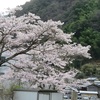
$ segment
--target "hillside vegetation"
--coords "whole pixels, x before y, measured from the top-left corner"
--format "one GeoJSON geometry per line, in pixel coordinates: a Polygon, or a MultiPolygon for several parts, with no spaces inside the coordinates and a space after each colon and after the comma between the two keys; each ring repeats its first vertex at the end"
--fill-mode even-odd
{"type": "Polygon", "coordinates": [[[73,42],[74,41],[78,43],[82,43],[81,44],[86,46],[87,45],[91,45],[91,49],[90,52],[92,56],[93,60],[95,60],[100,59],[100,19],[100,0],[30,0],[32,1],[25,3],[27,4],[22,5],[23,9],[22,11],[19,11],[15,14],[18,16],[22,15],[29,12],[35,13],[35,14],[40,16],[42,20],[46,20],[51,19],[56,20],[60,20],[66,23],[64,25],[63,27],[63,30],[67,33],[74,32],[75,34],[73,38],[73,42]]]}
{"type": "Polygon", "coordinates": [[[19,16],[29,12],[35,13],[35,14],[40,16],[42,20],[49,20],[47,19],[60,20],[65,22],[69,21],[71,16],[70,15],[71,11],[72,13],[73,6],[75,6],[77,1],[79,0],[30,0],[32,1],[25,3],[27,4],[22,5],[23,9],[22,11],[18,12],[17,11],[17,16],[19,16]]]}

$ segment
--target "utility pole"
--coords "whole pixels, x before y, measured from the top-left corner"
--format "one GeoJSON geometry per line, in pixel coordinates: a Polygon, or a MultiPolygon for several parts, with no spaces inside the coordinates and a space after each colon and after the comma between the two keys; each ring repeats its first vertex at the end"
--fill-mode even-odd
{"type": "Polygon", "coordinates": [[[78,92],[78,90],[72,87],[70,87],[72,91],[71,94],[71,100],[77,100],[78,92]]]}

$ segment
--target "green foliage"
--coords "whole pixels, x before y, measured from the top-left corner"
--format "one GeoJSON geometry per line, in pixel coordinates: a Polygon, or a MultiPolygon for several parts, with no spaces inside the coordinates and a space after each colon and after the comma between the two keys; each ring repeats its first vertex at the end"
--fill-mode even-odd
{"type": "Polygon", "coordinates": [[[71,32],[76,32],[76,31],[84,29],[84,27],[87,27],[88,23],[89,18],[90,20],[91,15],[93,15],[97,7],[97,2],[96,1],[98,0],[93,1],[95,0],[81,0],[76,3],[76,4],[73,8],[73,15],[72,13],[73,18],[72,16],[73,20],[71,23],[67,23],[66,27],[65,25],[65,29],[68,33],[68,31],[71,32]]]}
{"type": "MultiPolygon", "coordinates": [[[[64,26],[63,28],[66,33],[72,32],[76,33],[75,34],[73,38],[73,41],[79,43],[80,43],[85,46],[87,45],[91,45],[91,49],[90,52],[92,56],[93,59],[100,59],[100,19],[100,0],[30,0],[32,1],[25,3],[27,4],[22,5],[23,9],[22,11],[17,11],[16,14],[18,16],[22,15],[29,12],[35,13],[35,14],[40,16],[42,19],[43,20],[53,19],[54,20],[60,20],[65,22],[64,26]]],[[[57,42],[61,43],[58,41],[57,41],[57,42]]]]}
{"type": "Polygon", "coordinates": [[[65,22],[69,21],[70,17],[71,10],[78,0],[30,0],[32,1],[25,3],[27,4],[22,5],[23,9],[22,11],[19,11],[15,14],[18,16],[22,15],[29,12],[34,13],[37,15],[39,15],[42,19],[43,20],[53,19],[54,20],[60,20],[65,22]],[[66,17],[67,16],[69,17],[66,17]]]}
{"type": "Polygon", "coordinates": [[[79,59],[79,57],[76,59],[75,59],[71,65],[73,67],[77,69],[79,69],[82,65],[82,58],[79,59]]]}
{"type": "Polygon", "coordinates": [[[99,69],[98,71],[98,66],[97,66],[93,64],[86,64],[82,66],[81,69],[82,73],[86,74],[84,75],[88,77],[90,76],[94,76],[98,77],[100,74],[99,70],[100,71],[99,69]]]}
{"type": "Polygon", "coordinates": [[[75,78],[78,79],[84,79],[85,78],[85,74],[81,72],[80,72],[76,74],[75,78]]]}
{"type": "Polygon", "coordinates": [[[21,89],[23,87],[19,85],[12,85],[11,88],[11,90],[17,89],[21,89]]]}
{"type": "Polygon", "coordinates": [[[13,90],[20,89],[24,88],[23,87],[19,85],[13,84],[7,89],[4,88],[4,93],[7,94],[11,94],[12,95],[13,94],[13,90]]]}
{"type": "Polygon", "coordinates": [[[73,13],[74,17],[73,16],[73,21],[64,26],[65,33],[66,32],[75,32],[75,34],[73,38],[73,41],[79,43],[80,43],[85,46],[87,45],[91,45],[91,48],[90,52],[94,60],[95,59],[99,59],[100,57],[100,31],[99,33],[100,27],[100,22],[99,20],[100,16],[100,12],[98,4],[99,0],[82,0],[82,1],[80,0],[80,1],[76,3],[76,5],[72,8],[74,9],[73,13]]]}
{"type": "Polygon", "coordinates": [[[92,57],[95,58],[99,58],[100,56],[100,32],[96,31],[95,32],[92,28],[89,28],[85,29],[85,30],[81,32],[81,35],[78,39],[82,45],[91,45],[91,51],[90,52],[92,57]]]}

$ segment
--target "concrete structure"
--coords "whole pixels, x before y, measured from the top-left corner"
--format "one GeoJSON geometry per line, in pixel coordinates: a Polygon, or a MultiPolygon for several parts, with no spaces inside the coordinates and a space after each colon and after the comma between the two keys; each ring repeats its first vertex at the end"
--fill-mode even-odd
{"type": "Polygon", "coordinates": [[[77,100],[78,94],[78,90],[76,88],[70,87],[71,91],[71,100],[77,100]]]}
{"type": "Polygon", "coordinates": [[[0,89],[0,100],[3,100],[3,89],[0,89]]]}
{"type": "Polygon", "coordinates": [[[98,92],[98,96],[100,99],[100,85],[96,84],[92,84],[88,86],[87,87],[87,91],[93,91],[98,92]]]}
{"type": "Polygon", "coordinates": [[[98,96],[97,98],[98,92],[94,91],[79,91],[80,95],[81,93],[82,100],[97,100],[98,96]]]}
{"type": "Polygon", "coordinates": [[[63,94],[61,93],[56,92],[58,91],[52,90],[26,90],[21,89],[17,90],[14,90],[13,100],[63,100],[63,94]]]}

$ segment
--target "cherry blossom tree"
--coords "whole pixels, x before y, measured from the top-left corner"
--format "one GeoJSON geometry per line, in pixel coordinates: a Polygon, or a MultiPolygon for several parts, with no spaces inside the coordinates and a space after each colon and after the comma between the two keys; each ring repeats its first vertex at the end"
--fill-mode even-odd
{"type": "Polygon", "coordinates": [[[64,72],[64,68],[70,63],[72,63],[75,58],[80,56],[81,57],[91,58],[90,54],[88,53],[90,46],[83,47],[81,44],[72,43],[71,38],[73,34],[74,33],[68,34],[64,33],[61,29],[61,26],[64,24],[59,21],[54,21],[50,20],[46,21],[45,22],[40,19],[40,17],[35,15],[36,14],[29,13],[22,16],[18,17],[17,17],[13,15],[7,16],[6,17],[2,16],[0,18],[0,67],[7,66],[11,69],[6,74],[1,77],[1,80],[6,80],[8,79],[17,81],[18,83],[20,79],[20,83],[26,86],[28,86],[36,88],[40,88],[42,89],[47,86],[50,88],[55,89],[62,90],[66,85],[66,78],[73,79],[75,73],[71,72],[71,74],[64,72]]]}

